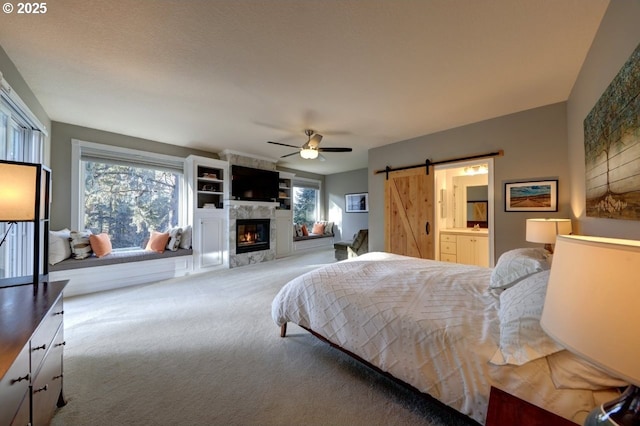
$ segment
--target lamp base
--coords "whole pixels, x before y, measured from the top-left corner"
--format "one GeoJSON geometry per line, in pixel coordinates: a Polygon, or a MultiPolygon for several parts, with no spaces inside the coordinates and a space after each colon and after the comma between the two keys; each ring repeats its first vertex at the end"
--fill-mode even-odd
{"type": "Polygon", "coordinates": [[[605,425],[618,426],[640,426],[640,388],[630,385],[620,397],[595,408],[589,415],[585,421],[584,426],[601,426],[605,425]]]}

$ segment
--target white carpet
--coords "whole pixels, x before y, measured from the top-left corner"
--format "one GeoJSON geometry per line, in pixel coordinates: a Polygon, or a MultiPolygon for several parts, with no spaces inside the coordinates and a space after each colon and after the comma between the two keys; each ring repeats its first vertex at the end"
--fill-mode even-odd
{"type": "Polygon", "coordinates": [[[290,279],[324,263],[333,262],[333,250],[295,256],[266,263],[202,274],[145,285],[65,299],[65,331],[64,386],[68,404],[56,412],[52,425],[431,425],[467,425],[473,423],[417,396],[358,363],[294,325],[289,326],[288,337],[282,339],[270,316],[271,301],[280,288],[290,279]]]}

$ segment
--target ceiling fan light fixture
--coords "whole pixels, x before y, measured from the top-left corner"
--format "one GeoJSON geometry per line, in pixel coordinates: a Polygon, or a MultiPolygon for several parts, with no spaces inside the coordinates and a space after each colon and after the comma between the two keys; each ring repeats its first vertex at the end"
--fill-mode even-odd
{"type": "Polygon", "coordinates": [[[318,157],[319,153],[316,149],[309,148],[305,148],[300,151],[300,156],[304,159],[315,159],[318,157]]]}

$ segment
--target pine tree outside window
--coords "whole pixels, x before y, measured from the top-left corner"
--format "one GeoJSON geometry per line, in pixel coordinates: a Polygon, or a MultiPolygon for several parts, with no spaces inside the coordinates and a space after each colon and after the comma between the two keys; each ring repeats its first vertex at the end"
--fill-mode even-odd
{"type": "Polygon", "coordinates": [[[301,180],[295,179],[293,182],[293,219],[294,223],[301,225],[305,224],[310,231],[313,227],[314,223],[320,219],[319,215],[320,209],[320,182],[313,180],[301,180]]]}

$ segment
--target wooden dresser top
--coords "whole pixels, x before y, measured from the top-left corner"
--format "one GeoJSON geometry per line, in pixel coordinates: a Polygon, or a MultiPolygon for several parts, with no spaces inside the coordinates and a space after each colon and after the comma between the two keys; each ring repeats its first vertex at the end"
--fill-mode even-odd
{"type": "Polygon", "coordinates": [[[56,281],[58,282],[39,283],[37,287],[30,285],[17,286],[0,289],[0,379],[4,376],[15,359],[27,343],[43,319],[62,293],[68,281],[56,281]]]}

